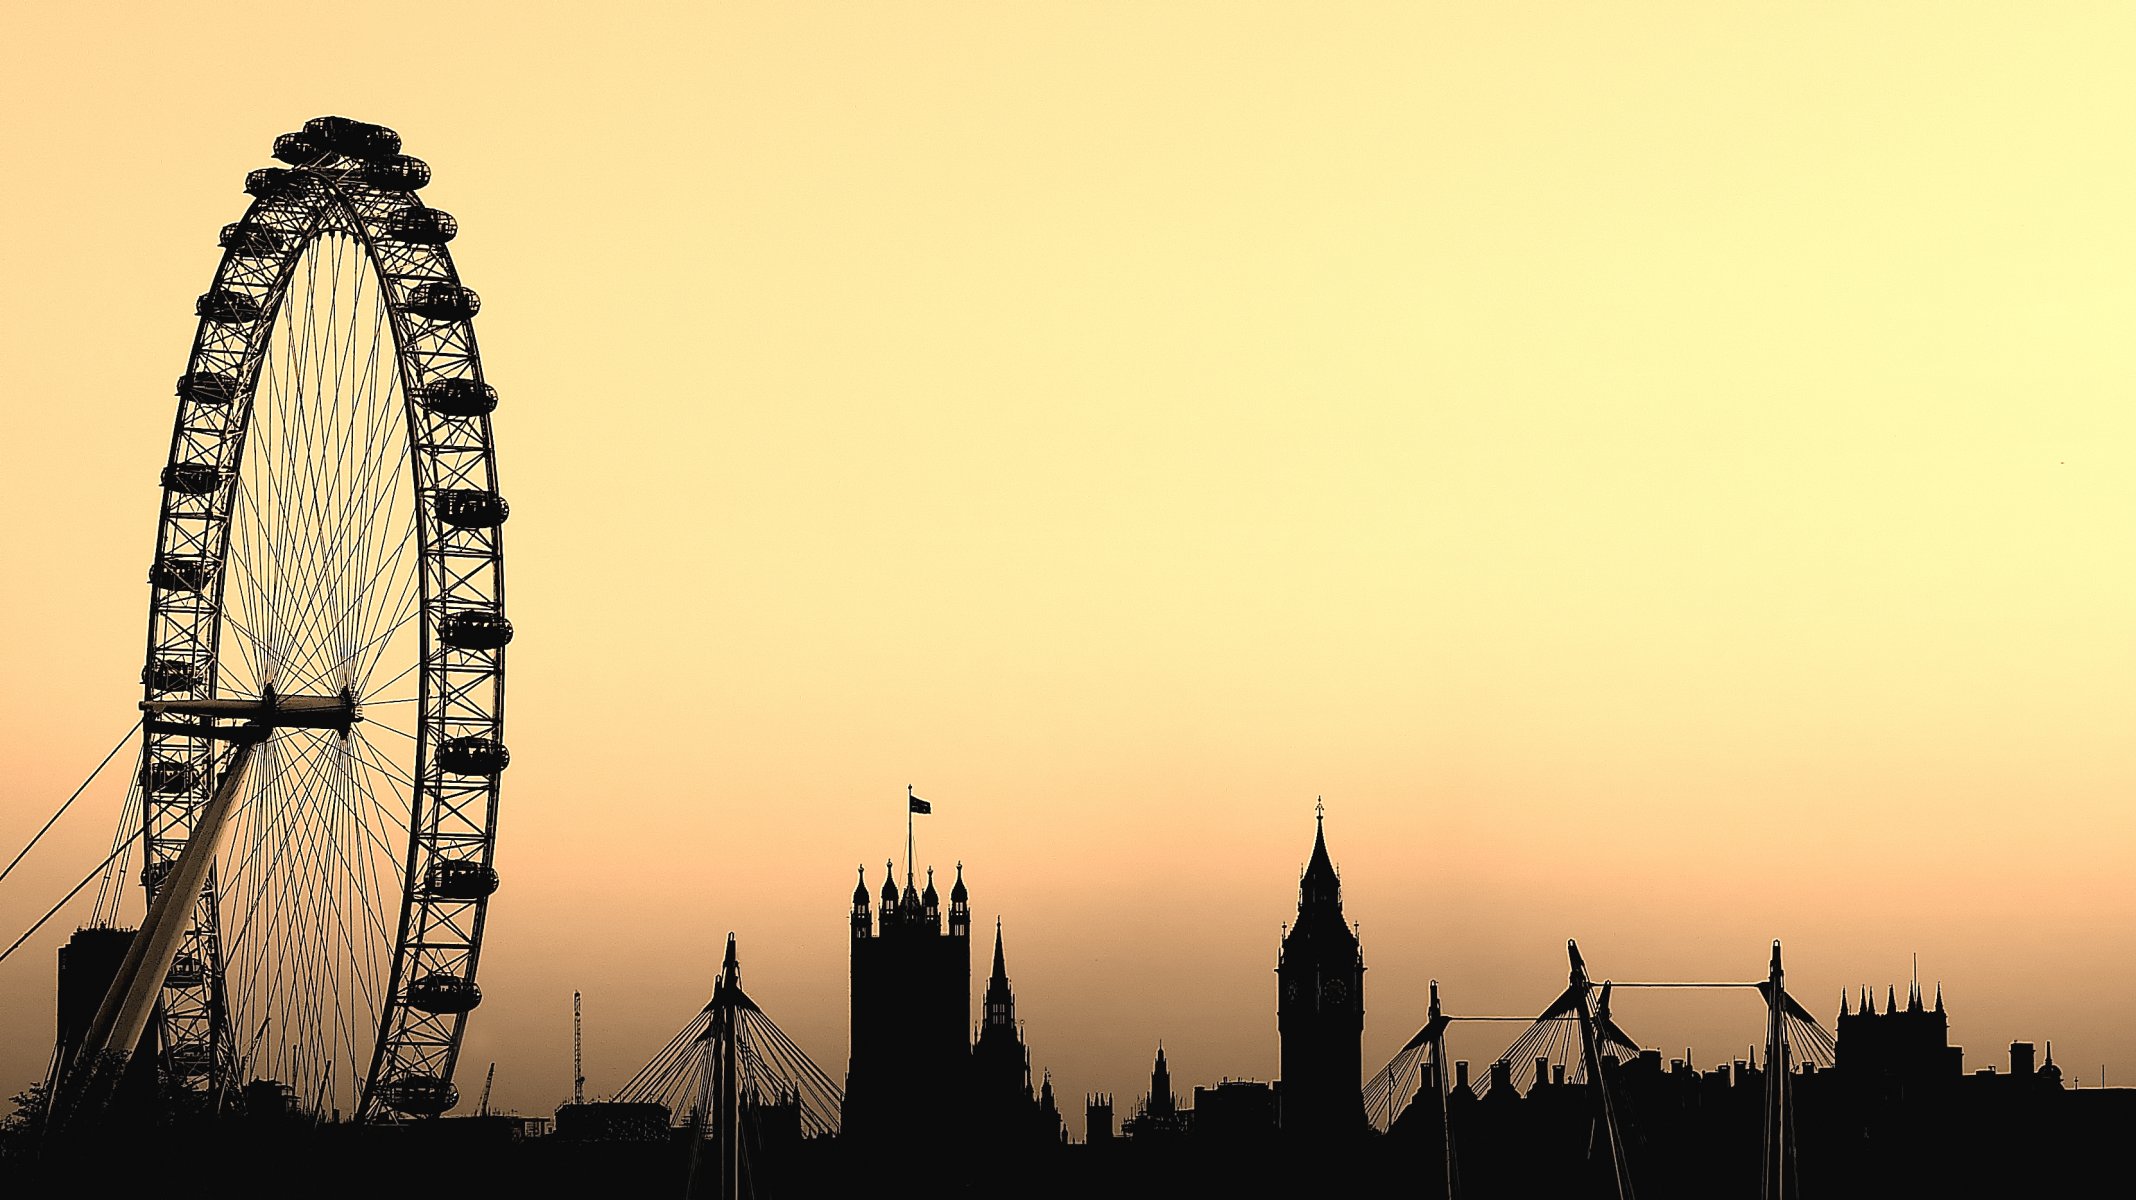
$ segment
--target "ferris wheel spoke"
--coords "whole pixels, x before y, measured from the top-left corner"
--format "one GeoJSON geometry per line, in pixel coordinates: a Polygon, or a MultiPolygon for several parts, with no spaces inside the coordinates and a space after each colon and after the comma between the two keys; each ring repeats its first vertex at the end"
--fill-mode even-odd
{"type": "Polygon", "coordinates": [[[417,785],[408,772],[391,762],[383,752],[362,735],[360,729],[351,739],[361,760],[373,772],[384,778],[393,790],[389,795],[391,802],[375,804],[371,811],[384,815],[405,836],[410,830],[408,814],[412,814],[417,785]]]}
{"type": "MultiPolygon", "coordinates": [[[[389,638],[402,627],[419,615],[419,594],[411,589],[406,592],[393,624],[371,634],[360,644],[353,647],[304,678],[304,683],[298,690],[310,690],[317,687],[331,674],[369,652],[381,652],[389,638]]],[[[413,533],[413,526],[404,536],[396,552],[408,545],[413,533]]],[[[353,682],[362,680],[362,673],[357,673],[353,682]]]]}
{"type": "MultiPolygon", "coordinates": [[[[361,749],[368,757],[367,761],[374,770],[405,791],[411,802],[407,807],[412,814],[412,799],[420,787],[409,773],[390,763],[381,751],[366,739],[358,738],[361,749]]],[[[404,833],[410,832],[408,822],[401,818],[399,808],[383,807],[379,810],[386,813],[404,833]]]]}

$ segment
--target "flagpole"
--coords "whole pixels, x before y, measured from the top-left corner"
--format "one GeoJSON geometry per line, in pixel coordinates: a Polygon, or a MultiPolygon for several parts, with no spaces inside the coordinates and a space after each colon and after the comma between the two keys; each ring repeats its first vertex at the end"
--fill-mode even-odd
{"type": "Polygon", "coordinates": [[[908,869],[908,888],[912,885],[914,877],[913,872],[913,861],[914,855],[913,840],[913,785],[908,785],[908,853],[907,857],[908,869]]]}

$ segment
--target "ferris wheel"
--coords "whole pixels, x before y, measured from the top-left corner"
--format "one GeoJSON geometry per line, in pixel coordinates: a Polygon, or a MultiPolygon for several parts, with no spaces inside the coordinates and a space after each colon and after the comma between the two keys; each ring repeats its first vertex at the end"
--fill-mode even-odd
{"type": "Polygon", "coordinates": [[[460,280],[447,247],[458,231],[453,217],[416,199],[431,172],[385,127],[324,116],[274,141],[279,166],[249,173],[249,209],[220,232],[221,265],[196,306],[199,326],[181,378],[150,577],[140,789],[147,918],[122,971],[140,974],[128,999],[115,984],[93,1029],[116,1047],[153,1046],[168,1089],[212,1107],[264,1082],[300,1108],[378,1122],[436,1115],[457,1104],[453,1075],[467,1016],[482,1000],[475,978],[494,870],[505,687],[504,520],[490,420],[498,395],[485,381],[472,324],[481,302],[460,280]]]}

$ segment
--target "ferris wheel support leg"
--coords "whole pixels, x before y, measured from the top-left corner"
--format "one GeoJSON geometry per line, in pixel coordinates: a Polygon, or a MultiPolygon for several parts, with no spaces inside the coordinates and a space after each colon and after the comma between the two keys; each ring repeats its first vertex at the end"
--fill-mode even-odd
{"type": "Polygon", "coordinates": [[[77,1078],[75,1103],[89,1098],[82,1092],[99,1076],[115,1079],[140,1041],[203,888],[226,817],[234,805],[256,739],[236,742],[228,765],[214,793],[197,814],[183,850],[159,888],[83,1040],[71,1072],[77,1078]]]}

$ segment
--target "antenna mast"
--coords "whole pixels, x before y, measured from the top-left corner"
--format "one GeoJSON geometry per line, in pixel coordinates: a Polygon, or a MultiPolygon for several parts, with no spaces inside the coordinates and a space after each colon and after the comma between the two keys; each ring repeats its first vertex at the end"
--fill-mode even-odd
{"type": "Polygon", "coordinates": [[[582,1064],[582,1013],[581,994],[575,990],[573,1004],[573,1104],[584,1104],[584,1085],[585,1081],[582,1064]]]}
{"type": "Polygon", "coordinates": [[[493,1061],[489,1066],[476,1115],[485,1117],[489,1115],[489,1106],[496,1065],[493,1061]]]}

